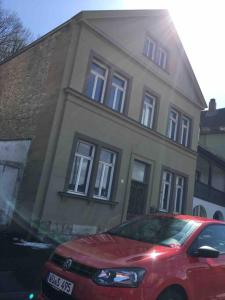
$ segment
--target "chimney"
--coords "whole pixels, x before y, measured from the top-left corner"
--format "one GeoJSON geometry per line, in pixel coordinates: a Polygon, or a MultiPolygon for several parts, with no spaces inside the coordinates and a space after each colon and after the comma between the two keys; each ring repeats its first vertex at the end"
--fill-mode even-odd
{"type": "Polygon", "coordinates": [[[213,97],[211,100],[210,98],[209,107],[208,111],[211,112],[216,112],[216,101],[213,97]]]}

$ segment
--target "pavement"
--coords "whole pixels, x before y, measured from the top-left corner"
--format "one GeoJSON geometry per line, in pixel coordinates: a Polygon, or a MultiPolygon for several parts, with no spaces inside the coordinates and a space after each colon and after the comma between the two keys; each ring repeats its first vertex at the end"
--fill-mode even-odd
{"type": "Polygon", "coordinates": [[[40,289],[40,284],[42,269],[44,264],[54,249],[54,246],[50,244],[45,244],[33,239],[28,240],[24,237],[18,236],[15,234],[0,233],[0,300],[8,300],[37,299],[37,295],[40,289]]]}

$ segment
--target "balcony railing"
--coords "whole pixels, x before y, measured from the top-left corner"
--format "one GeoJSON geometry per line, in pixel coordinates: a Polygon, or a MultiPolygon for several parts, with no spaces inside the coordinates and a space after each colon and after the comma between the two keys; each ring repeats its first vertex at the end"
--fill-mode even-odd
{"type": "Polygon", "coordinates": [[[195,187],[194,196],[207,201],[211,202],[215,204],[220,205],[225,207],[225,192],[220,191],[216,189],[205,184],[199,182],[195,182],[195,187]]]}

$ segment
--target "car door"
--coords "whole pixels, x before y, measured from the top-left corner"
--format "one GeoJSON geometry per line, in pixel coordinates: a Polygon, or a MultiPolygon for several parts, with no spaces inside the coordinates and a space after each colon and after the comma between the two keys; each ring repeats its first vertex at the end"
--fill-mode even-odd
{"type": "Polygon", "coordinates": [[[193,293],[194,297],[193,300],[214,300],[216,299],[225,300],[225,225],[221,224],[212,224],[205,227],[198,236],[195,240],[191,246],[190,252],[197,250],[200,246],[209,246],[214,248],[220,252],[219,256],[217,258],[213,258],[193,257],[189,256],[189,268],[187,272],[193,293]]]}

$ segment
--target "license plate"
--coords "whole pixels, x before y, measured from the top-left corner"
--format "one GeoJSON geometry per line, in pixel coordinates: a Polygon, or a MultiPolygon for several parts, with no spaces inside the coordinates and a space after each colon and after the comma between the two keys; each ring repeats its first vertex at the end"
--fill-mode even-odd
{"type": "Polygon", "coordinates": [[[60,277],[55,274],[51,273],[49,273],[47,280],[47,281],[51,286],[57,290],[63,291],[65,293],[71,296],[74,285],[73,283],[64,279],[60,277]]]}

